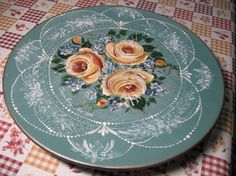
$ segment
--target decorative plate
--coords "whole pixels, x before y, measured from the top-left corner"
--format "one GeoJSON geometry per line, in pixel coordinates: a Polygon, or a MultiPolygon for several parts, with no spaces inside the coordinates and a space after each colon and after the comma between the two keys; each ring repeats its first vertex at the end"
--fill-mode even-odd
{"type": "Polygon", "coordinates": [[[133,8],[101,6],[81,9],[68,12],[60,15],[40,24],[31,31],[19,42],[7,63],[4,76],[4,92],[7,105],[16,122],[28,136],[44,148],[62,158],[77,164],[99,168],[118,169],[127,169],[145,167],[162,163],[173,158],[191,148],[205,136],[214,124],[221,110],[224,92],[222,74],[215,58],[206,45],[190,31],[181,25],[165,17],[149,12],[133,8]]]}

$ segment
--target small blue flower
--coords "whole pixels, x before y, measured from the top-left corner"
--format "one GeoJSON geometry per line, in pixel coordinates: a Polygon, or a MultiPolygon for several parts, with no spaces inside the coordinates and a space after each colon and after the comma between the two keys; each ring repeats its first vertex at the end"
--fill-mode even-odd
{"type": "Polygon", "coordinates": [[[155,70],[155,74],[158,76],[163,76],[165,74],[165,70],[163,69],[157,69],[159,70],[155,70]]]}
{"type": "Polygon", "coordinates": [[[113,41],[113,40],[112,36],[108,36],[110,35],[100,33],[98,36],[98,40],[103,43],[105,44],[109,42],[113,41]]]}
{"type": "Polygon", "coordinates": [[[85,95],[85,97],[89,100],[96,100],[97,98],[97,94],[98,90],[95,88],[90,88],[90,89],[86,91],[84,95],[85,95]]]}
{"type": "Polygon", "coordinates": [[[168,89],[167,88],[163,88],[159,83],[155,82],[154,83],[150,83],[152,84],[147,88],[146,93],[147,95],[152,96],[156,96],[160,97],[166,95],[168,93],[168,89]]]}
{"type": "Polygon", "coordinates": [[[103,73],[106,74],[110,74],[117,69],[117,64],[110,61],[106,60],[104,64],[103,73]]]}
{"type": "Polygon", "coordinates": [[[120,104],[121,103],[121,99],[118,97],[113,97],[109,99],[109,103],[111,106],[111,111],[113,111],[119,109],[120,109],[119,103],[120,104]]]}
{"type": "Polygon", "coordinates": [[[153,61],[149,59],[147,59],[144,63],[140,64],[141,68],[142,68],[147,71],[149,72],[153,72],[154,70],[154,68],[155,66],[153,61]]]}
{"type": "Polygon", "coordinates": [[[77,91],[81,89],[83,85],[85,85],[84,81],[80,79],[74,78],[70,78],[64,83],[71,88],[72,92],[73,92],[77,91]]]}
{"type": "Polygon", "coordinates": [[[109,102],[111,109],[111,111],[119,110],[125,108],[129,108],[130,106],[128,102],[129,101],[123,101],[118,97],[111,97],[113,98],[109,98],[109,102]]]}
{"type": "Polygon", "coordinates": [[[74,54],[78,51],[80,47],[79,46],[75,46],[70,44],[69,45],[61,46],[58,50],[58,54],[62,57],[67,57],[74,54]]]}
{"type": "Polygon", "coordinates": [[[96,45],[93,46],[93,50],[95,50],[98,54],[102,54],[101,55],[105,53],[105,45],[102,43],[98,42],[94,44],[96,45]]]}

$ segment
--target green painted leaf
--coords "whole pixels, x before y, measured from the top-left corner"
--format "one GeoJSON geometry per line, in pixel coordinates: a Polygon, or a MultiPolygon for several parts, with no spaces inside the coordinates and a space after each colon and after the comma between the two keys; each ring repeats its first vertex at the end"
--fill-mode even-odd
{"type": "Polygon", "coordinates": [[[144,40],[149,37],[147,36],[149,35],[144,35],[143,33],[142,37],[144,40]]]}
{"type": "Polygon", "coordinates": [[[76,78],[71,75],[65,75],[61,77],[61,85],[65,85],[65,82],[69,80],[69,78],[76,78]]]}
{"type": "Polygon", "coordinates": [[[56,57],[53,58],[51,62],[55,64],[59,64],[62,60],[63,61],[61,58],[56,56],[56,57]]]}
{"type": "Polygon", "coordinates": [[[146,101],[144,97],[142,97],[137,100],[132,100],[132,103],[129,104],[135,109],[137,109],[143,111],[144,106],[145,108],[146,102],[146,101]]]}
{"type": "Polygon", "coordinates": [[[64,67],[63,69],[57,70],[57,72],[62,73],[62,72],[66,72],[66,69],[64,67]]]}
{"type": "Polygon", "coordinates": [[[58,72],[65,72],[66,70],[65,69],[65,65],[63,64],[57,64],[57,65],[51,68],[52,69],[58,72]]]}
{"type": "Polygon", "coordinates": [[[81,43],[83,44],[85,40],[83,39],[85,38],[81,37],[81,43]]]}
{"type": "Polygon", "coordinates": [[[121,36],[122,35],[118,34],[117,33],[116,38],[120,39],[118,38],[121,38],[121,36]]]}
{"type": "Polygon", "coordinates": [[[150,102],[155,103],[156,103],[156,99],[154,97],[150,97],[149,100],[150,102]]]}
{"type": "Polygon", "coordinates": [[[163,54],[157,51],[153,51],[151,54],[151,57],[156,58],[154,59],[159,58],[163,57],[163,54]]]}
{"type": "Polygon", "coordinates": [[[167,78],[163,76],[160,76],[158,79],[161,81],[165,80],[167,78]]]}
{"type": "Polygon", "coordinates": [[[113,36],[117,34],[116,33],[115,31],[111,29],[108,33],[108,34],[113,36]]]}
{"type": "Polygon", "coordinates": [[[142,45],[145,51],[147,52],[151,52],[156,48],[154,46],[150,45],[142,45]]]}
{"type": "Polygon", "coordinates": [[[158,78],[158,77],[155,73],[154,75],[154,80],[157,80],[158,78]]]}
{"type": "Polygon", "coordinates": [[[154,39],[155,38],[145,38],[145,40],[147,43],[151,43],[154,39]]]}
{"type": "Polygon", "coordinates": [[[87,48],[91,48],[92,46],[92,45],[89,41],[88,39],[87,41],[82,44],[81,46],[82,48],[86,47],[87,48]]]}
{"type": "Polygon", "coordinates": [[[120,30],[119,34],[123,36],[127,35],[127,30],[120,30]]]}
{"type": "Polygon", "coordinates": [[[142,38],[143,34],[141,33],[137,33],[139,34],[133,34],[128,37],[129,40],[132,40],[137,42],[142,40],[142,38]]]}
{"type": "Polygon", "coordinates": [[[140,33],[138,34],[137,35],[136,41],[141,41],[142,39],[142,35],[144,34],[140,33]]]}
{"type": "Polygon", "coordinates": [[[134,40],[135,38],[135,34],[133,34],[129,36],[128,39],[130,40],[134,40]]]}
{"type": "Polygon", "coordinates": [[[127,112],[131,109],[129,108],[127,108],[126,107],[125,112],[127,112]]]}
{"type": "Polygon", "coordinates": [[[171,72],[171,70],[176,71],[179,76],[180,72],[180,71],[178,66],[176,65],[168,64],[169,68],[170,68],[169,72],[171,72]]]}
{"type": "Polygon", "coordinates": [[[77,91],[72,91],[72,94],[73,96],[79,92],[79,90],[75,90],[77,91]]]}
{"type": "Polygon", "coordinates": [[[176,65],[175,65],[171,67],[173,70],[179,71],[179,67],[176,65]]]}
{"type": "Polygon", "coordinates": [[[82,85],[82,88],[86,88],[90,86],[90,84],[86,84],[82,85]]]}
{"type": "Polygon", "coordinates": [[[150,107],[150,102],[149,101],[146,102],[148,107],[149,105],[150,107]]]}
{"type": "Polygon", "coordinates": [[[109,99],[110,97],[102,94],[100,97],[101,98],[109,99]]]}

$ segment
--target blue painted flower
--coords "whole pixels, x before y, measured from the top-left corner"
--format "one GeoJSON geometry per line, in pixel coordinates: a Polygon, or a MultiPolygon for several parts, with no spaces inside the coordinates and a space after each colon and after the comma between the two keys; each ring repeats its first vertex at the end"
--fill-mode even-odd
{"type": "Polygon", "coordinates": [[[99,42],[95,43],[95,45],[93,46],[93,50],[94,50],[99,54],[101,55],[105,53],[105,45],[103,43],[99,42]]]}
{"type": "Polygon", "coordinates": [[[159,70],[155,70],[155,73],[158,77],[161,76],[165,75],[165,69],[157,69],[159,70]]]}
{"type": "Polygon", "coordinates": [[[167,88],[163,88],[159,83],[155,82],[153,84],[152,82],[148,88],[147,87],[146,93],[147,95],[152,96],[158,96],[158,97],[166,95],[168,93],[168,89],[167,88]]]}
{"type": "Polygon", "coordinates": [[[100,33],[98,36],[98,40],[103,43],[105,44],[109,42],[113,41],[113,37],[109,35],[100,33]]]}
{"type": "Polygon", "coordinates": [[[111,106],[111,111],[113,111],[117,109],[119,109],[119,103],[121,103],[121,99],[118,97],[113,97],[109,99],[109,103],[111,106]]]}
{"type": "Polygon", "coordinates": [[[141,68],[142,68],[147,71],[149,72],[153,72],[155,67],[154,62],[152,60],[148,59],[144,62],[145,63],[140,64],[141,68]]]}
{"type": "Polygon", "coordinates": [[[78,51],[80,47],[79,46],[75,46],[70,44],[68,45],[62,46],[58,49],[58,53],[61,57],[65,57],[64,58],[74,54],[78,51]]]}
{"type": "Polygon", "coordinates": [[[72,92],[73,92],[77,91],[81,89],[83,85],[85,85],[84,81],[80,79],[73,78],[69,78],[66,82],[65,80],[65,84],[69,86],[71,88],[72,92]]]}
{"type": "Polygon", "coordinates": [[[113,62],[106,60],[104,64],[103,73],[106,74],[110,74],[117,69],[117,64],[113,62]]]}
{"type": "Polygon", "coordinates": [[[96,100],[97,98],[97,94],[98,90],[95,88],[91,88],[87,90],[84,95],[88,100],[96,100]]]}
{"type": "Polygon", "coordinates": [[[121,108],[129,108],[130,106],[128,102],[127,101],[123,101],[118,97],[111,97],[113,98],[109,98],[109,103],[111,107],[111,111],[123,109],[121,108]]]}
{"type": "Polygon", "coordinates": [[[118,104],[119,108],[129,108],[130,106],[128,102],[129,101],[123,101],[125,102],[121,102],[118,104]]]}

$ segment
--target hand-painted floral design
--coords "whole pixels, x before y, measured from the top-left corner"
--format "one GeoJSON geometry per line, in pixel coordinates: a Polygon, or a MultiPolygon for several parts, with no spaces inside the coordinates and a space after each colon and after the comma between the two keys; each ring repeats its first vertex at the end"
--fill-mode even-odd
{"type": "Polygon", "coordinates": [[[91,49],[89,48],[81,48],[78,53],[75,54],[71,56],[66,60],[65,64],[65,68],[67,73],[78,78],[81,78],[86,84],[90,84],[97,81],[101,73],[103,66],[103,58],[91,49]]]}
{"type": "Polygon", "coordinates": [[[19,154],[24,154],[23,150],[26,148],[26,144],[29,144],[30,141],[29,138],[22,138],[22,132],[18,130],[18,129],[14,127],[15,128],[12,128],[10,132],[11,132],[10,135],[10,139],[5,146],[2,147],[2,149],[3,151],[10,150],[11,154],[12,152],[14,156],[15,156],[19,154]]]}
{"type": "Polygon", "coordinates": [[[101,87],[104,95],[109,96],[117,96],[126,99],[136,99],[138,98],[146,92],[146,84],[150,83],[153,79],[155,77],[151,74],[142,70],[138,69],[128,69],[130,70],[125,70],[117,71],[106,77],[102,83],[101,87]]]}
{"type": "Polygon", "coordinates": [[[71,89],[72,95],[79,93],[86,99],[81,102],[80,106],[91,110],[96,108],[101,109],[109,108],[112,111],[123,109],[127,112],[132,108],[134,109],[143,110],[145,106],[150,106],[151,103],[156,103],[158,98],[167,94],[169,90],[163,85],[166,79],[174,70],[178,75],[178,66],[168,63],[163,54],[152,44],[155,39],[147,35],[140,33],[132,33],[127,30],[113,30],[113,29],[105,33],[100,33],[98,34],[90,32],[87,33],[82,36],[74,36],[71,40],[60,47],[52,59],[52,65],[51,69],[62,74],[61,85],[71,89]]]}
{"type": "Polygon", "coordinates": [[[135,65],[145,62],[145,61],[148,57],[147,53],[145,53],[143,47],[136,42],[131,40],[124,40],[117,43],[115,43],[111,42],[106,45],[106,54],[116,62],[120,64],[135,65]]]}

